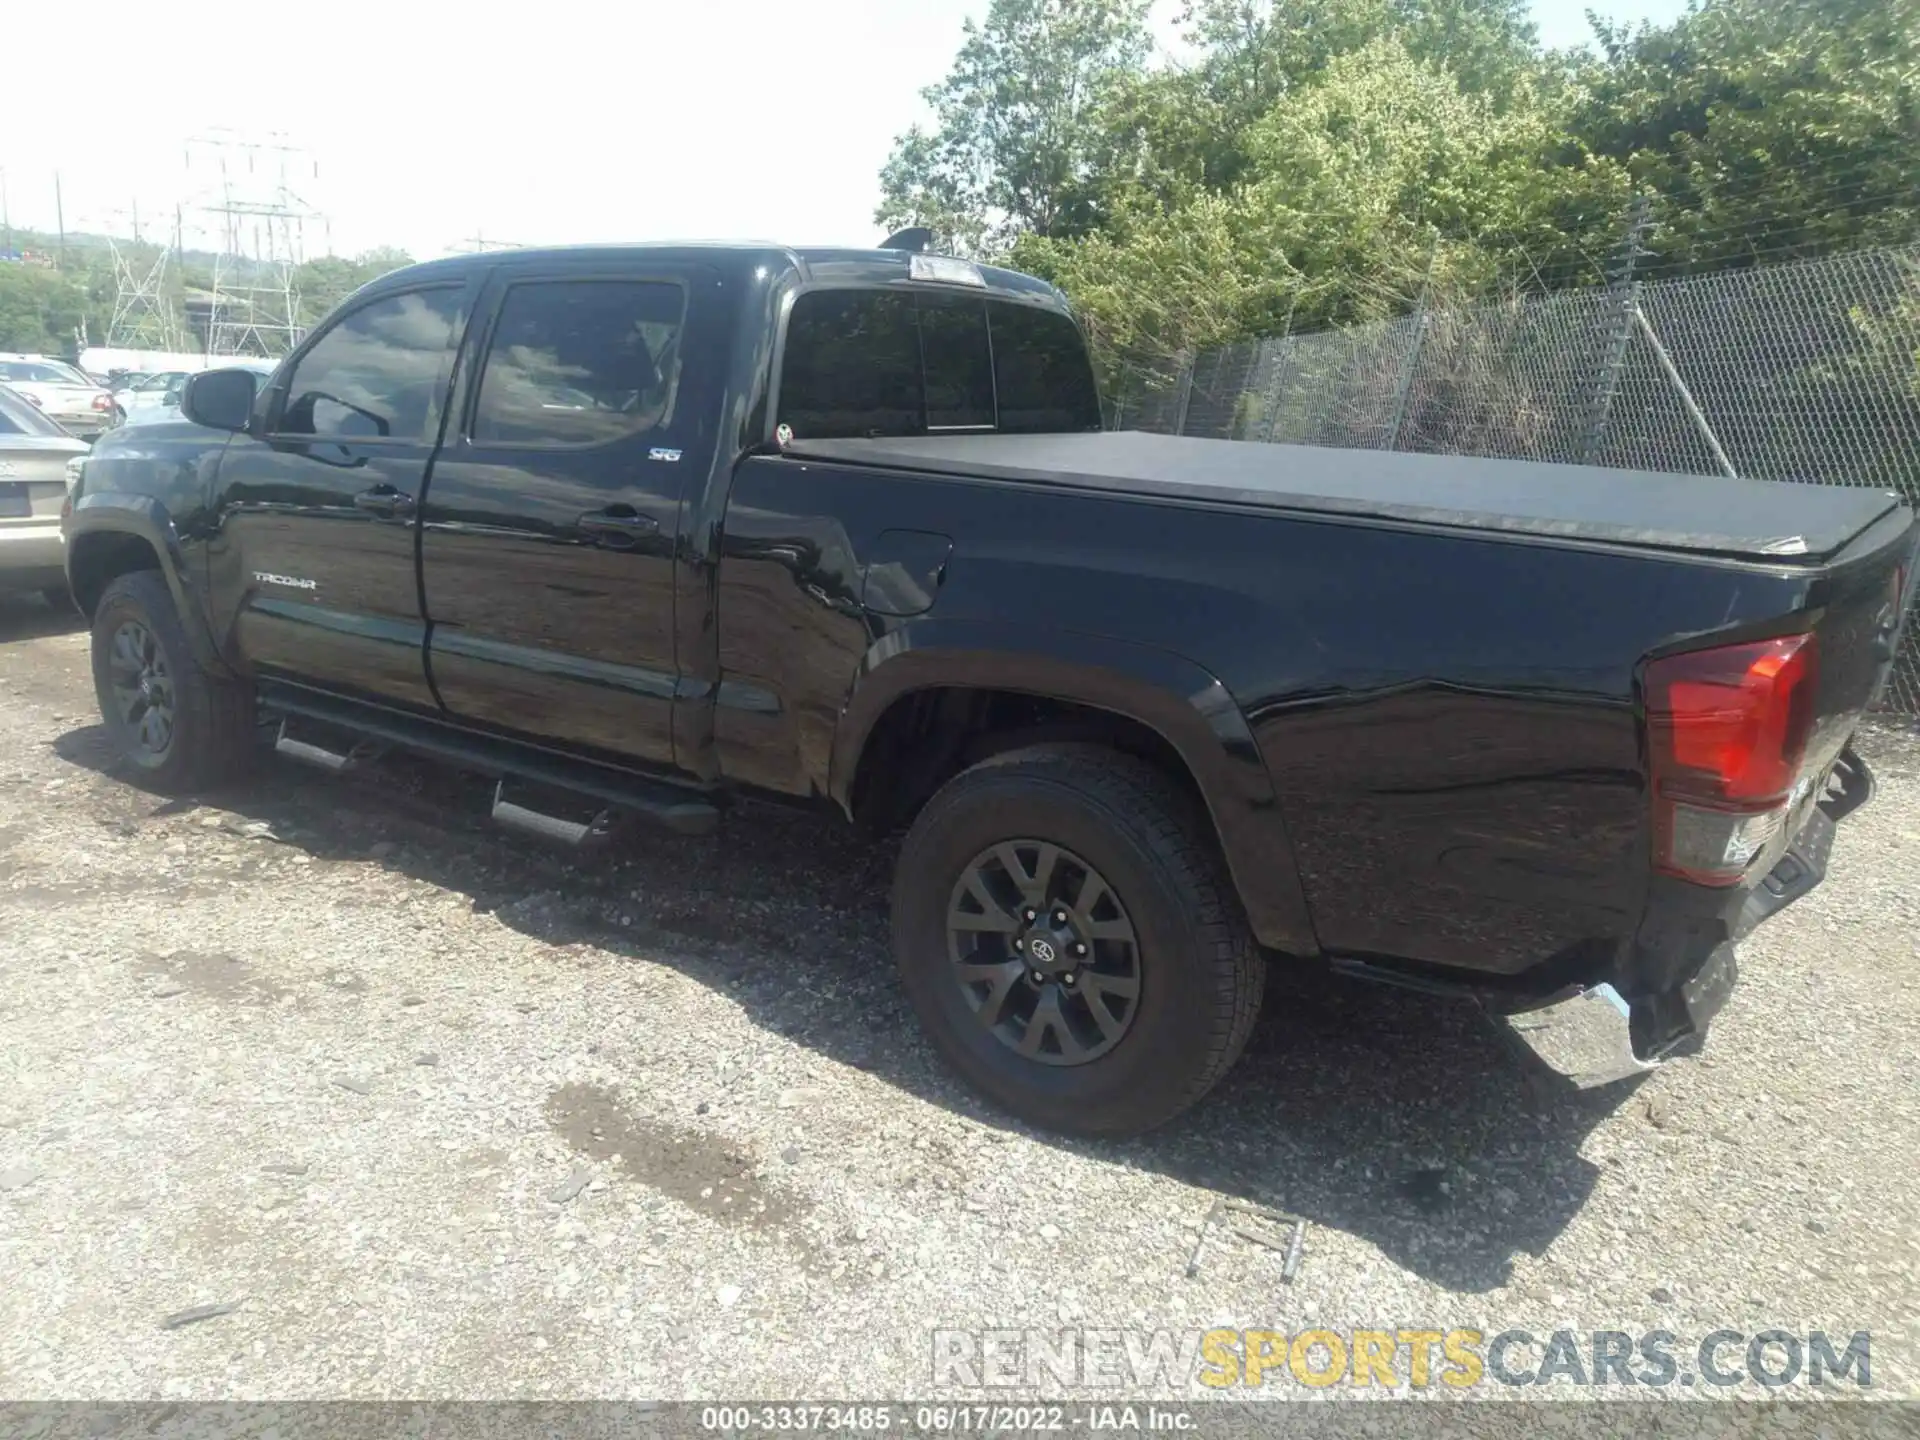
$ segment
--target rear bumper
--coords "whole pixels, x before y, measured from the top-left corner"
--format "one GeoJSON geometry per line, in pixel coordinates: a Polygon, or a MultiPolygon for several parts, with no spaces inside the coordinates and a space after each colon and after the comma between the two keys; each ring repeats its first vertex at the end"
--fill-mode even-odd
{"type": "Polygon", "coordinates": [[[84,414],[51,415],[47,418],[52,419],[71,435],[83,439],[95,438],[112,428],[113,420],[110,413],[88,412],[84,414]]]}
{"type": "Polygon", "coordinates": [[[58,519],[50,517],[44,520],[0,521],[0,589],[33,589],[64,582],[64,547],[58,519]]]}
{"type": "Polygon", "coordinates": [[[1872,798],[1876,787],[1870,768],[1849,746],[1835,764],[1828,794],[1815,806],[1779,861],[1746,898],[1736,925],[1735,938],[1745,935],[1760,923],[1806,894],[1824,879],[1837,823],[1872,798]]]}
{"type": "MultiPolygon", "coordinates": [[[[1667,985],[1638,992],[1610,981],[1572,989],[1542,1006],[1504,1016],[1508,1029],[1545,1063],[1584,1089],[1610,1083],[1647,1071],[1699,1039],[1730,996],[1739,971],[1735,942],[1763,921],[1805,895],[1824,879],[1836,824],[1873,796],[1874,780],[1866,763],[1849,748],[1835,764],[1827,794],[1816,804],[1771,870],[1741,898],[1738,891],[1717,901],[1717,914],[1682,906],[1650,917],[1636,945],[1639,975],[1664,975],[1667,985]],[[1691,963],[1672,964],[1672,955],[1686,951],[1700,957],[1691,963]]],[[[1715,905],[1715,893],[1688,886],[1682,893],[1692,902],[1715,905]]]]}
{"type": "Polygon", "coordinates": [[[1729,997],[1739,974],[1736,950],[1730,941],[1716,948],[1699,971],[1679,988],[1678,1002],[1687,1015],[1688,1029],[1650,1047],[1636,1037],[1636,1030],[1645,1031],[1647,1024],[1611,982],[1577,990],[1543,1007],[1504,1017],[1509,1031],[1546,1064],[1584,1090],[1619,1081],[1655,1068],[1682,1047],[1685,1041],[1701,1034],[1729,997]]]}

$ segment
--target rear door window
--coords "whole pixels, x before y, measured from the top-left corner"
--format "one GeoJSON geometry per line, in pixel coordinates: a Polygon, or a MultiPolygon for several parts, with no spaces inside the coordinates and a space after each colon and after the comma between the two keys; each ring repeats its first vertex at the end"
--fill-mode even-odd
{"type": "Polygon", "coordinates": [[[1033,433],[1099,429],[1100,411],[1086,349],[1077,325],[1062,313],[974,295],[888,290],[828,290],[805,293],[796,300],[788,328],[781,379],[780,418],[800,438],[880,437],[976,430],[1033,433]]]}
{"type": "Polygon", "coordinates": [[[459,309],[461,290],[451,287],[392,295],[357,308],[332,326],[298,362],[290,381],[277,432],[347,440],[422,440],[438,417],[442,368],[459,309]]]}
{"type": "Polygon", "coordinates": [[[665,428],[671,423],[678,388],[685,291],[671,281],[557,280],[520,282],[507,290],[485,362],[471,433],[476,443],[569,447],[602,443],[665,428]]]}

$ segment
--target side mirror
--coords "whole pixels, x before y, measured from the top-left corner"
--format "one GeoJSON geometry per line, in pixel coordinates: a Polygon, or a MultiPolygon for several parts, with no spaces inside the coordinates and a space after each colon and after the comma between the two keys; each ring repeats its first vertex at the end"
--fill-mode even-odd
{"type": "Polygon", "coordinates": [[[211,428],[237,432],[249,429],[258,375],[243,369],[223,369],[202,372],[187,378],[181,399],[182,415],[194,423],[211,428]]]}

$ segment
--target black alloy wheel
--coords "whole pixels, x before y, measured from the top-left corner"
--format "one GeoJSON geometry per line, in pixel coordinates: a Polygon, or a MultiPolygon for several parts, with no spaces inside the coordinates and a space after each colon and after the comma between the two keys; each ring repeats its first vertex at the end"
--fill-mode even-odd
{"type": "Polygon", "coordinates": [[[145,785],[177,793],[241,774],[249,767],[255,750],[254,694],[249,683],[201,660],[177,610],[171,588],[159,571],[143,570],[125,573],[109,581],[91,609],[92,667],[97,703],[114,747],[145,785]]]}
{"type": "Polygon", "coordinates": [[[138,619],[125,619],[113,633],[106,665],[116,713],[129,735],[149,757],[163,760],[173,745],[176,728],[176,694],[164,651],[152,631],[138,619]]]}
{"type": "Polygon", "coordinates": [[[1133,922],[1105,877],[1083,858],[1059,845],[1035,839],[1015,839],[993,846],[974,857],[952,889],[947,915],[948,957],[977,1019],[994,1037],[1023,1057],[1049,1065],[1080,1066],[1104,1056],[1127,1035],[1142,995],[1139,941],[1133,922]]]}
{"type": "Polygon", "coordinates": [[[917,1017],[940,1054],[967,1081],[1019,1118],[1052,1129],[1099,1136],[1137,1133],[1168,1121],[1203,1096],[1240,1054],[1260,1005],[1266,964],[1246,925],[1203,804],[1179,779],[1136,757],[1087,742],[1050,742],[1002,752],[954,776],[920,811],[904,841],[895,876],[892,916],[894,956],[917,1017]]]}

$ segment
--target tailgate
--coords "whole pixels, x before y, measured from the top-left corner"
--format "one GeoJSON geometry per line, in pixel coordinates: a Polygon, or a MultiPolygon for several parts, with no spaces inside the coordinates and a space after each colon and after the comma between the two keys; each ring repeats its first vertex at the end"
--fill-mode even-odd
{"type": "Polygon", "coordinates": [[[1819,645],[1814,725],[1808,741],[1804,783],[1810,790],[1839,756],[1863,714],[1878,704],[1888,683],[1913,610],[1916,584],[1920,582],[1920,519],[1904,507],[1864,531],[1838,556],[1812,594],[1813,628],[1819,645]]]}
{"type": "MultiPolygon", "coordinates": [[[[1888,684],[1915,581],[1920,528],[1911,512],[1903,509],[1862,530],[1838,552],[1833,563],[1788,586],[1780,612],[1763,620],[1770,604],[1758,594],[1747,634],[1721,632],[1710,641],[1654,658],[1645,669],[1646,738],[1653,810],[1653,863],[1658,875],[1731,898],[1766,875],[1825,804],[1832,820],[1865,798],[1872,784],[1864,766],[1845,758],[1856,728],[1888,684]],[[1828,795],[1837,778],[1848,801],[1834,806],[1828,795]]],[[[1675,895],[1673,908],[1693,912],[1697,903],[1675,895]]],[[[1756,574],[1751,584],[1763,591],[1769,582],[1756,574]]],[[[1696,897],[1710,911],[1720,901],[1696,897]]]]}
{"type": "Polygon", "coordinates": [[[1734,931],[1741,934],[1808,891],[1823,878],[1836,824],[1873,795],[1872,773],[1849,746],[1863,716],[1880,702],[1907,631],[1920,571],[1920,523],[1905,509],[1858,537],[1816,598],[1813,630],[1818,644],[1813,723],[1783,829],[1785,847],[1750,896],[1734,931]]]}
{"type": "Polygon", "coordinates": [[[1872,795],[1872,774],[1848,746],[1862,717],[1880,698],[1889,680],[1920,570],[1920,522],[1904,507],[1864,528],[1814,572],[1760,638],[1732,638],[1657,660],[1648,666],[1647,737],[1653,806],[1654,871],[1645,909],[1618,978],[1632,1009],[1634,1054],[1646,1061],[1701,1030],[1725,998],[1735,972],[1733,941],[1821,882],[1837,823],[1872,795]]]}

